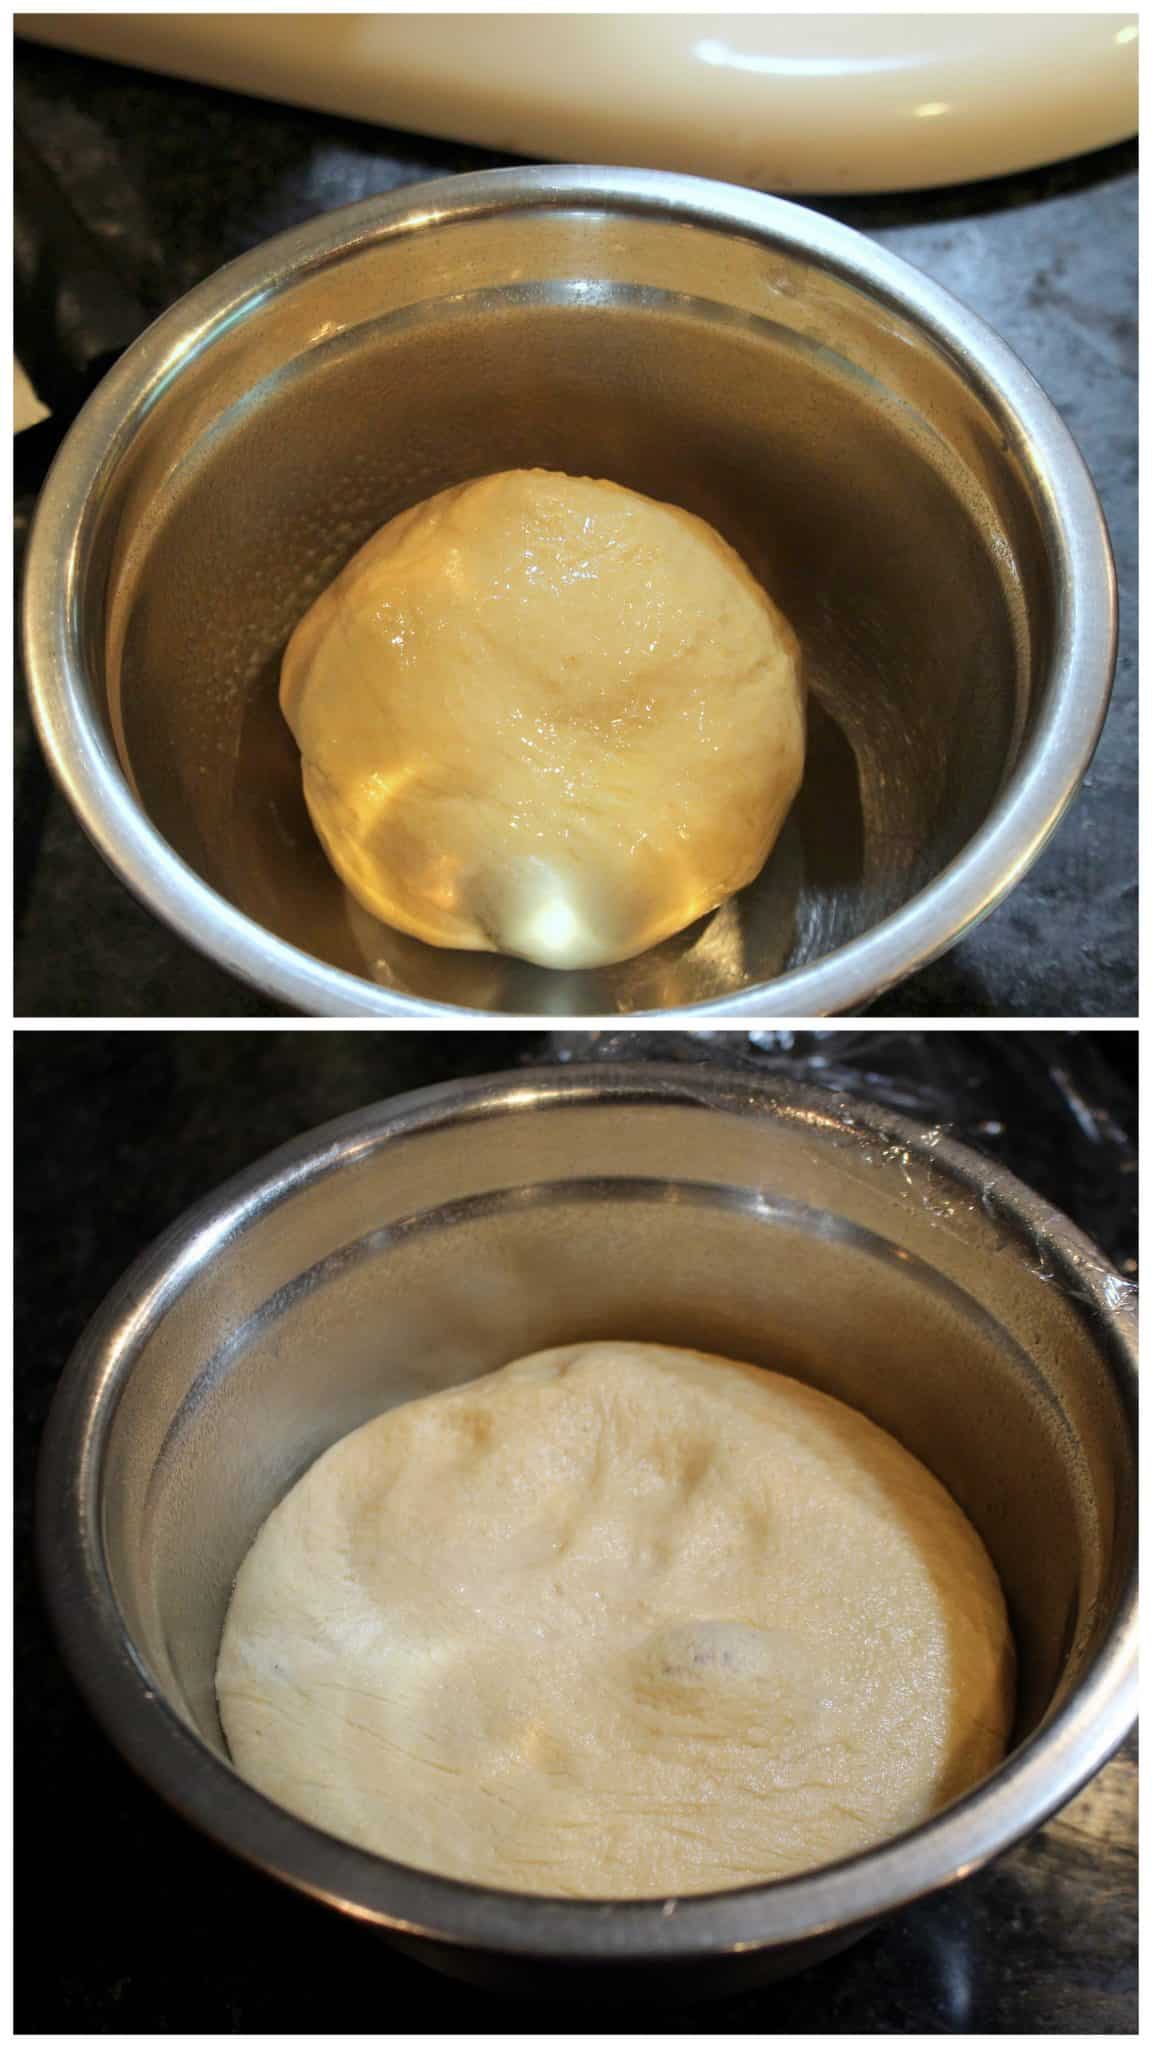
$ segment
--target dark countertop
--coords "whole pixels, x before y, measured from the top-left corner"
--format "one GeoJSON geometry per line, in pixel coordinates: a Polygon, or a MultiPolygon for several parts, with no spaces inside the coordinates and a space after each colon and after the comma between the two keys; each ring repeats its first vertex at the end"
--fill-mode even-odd
{"type": "MultiPolygon", "coordinates": [[[[1046,853],[1006,904],[957,948],[877,1003],[873,1015],[1131,1016],[1136,1014],[1136,153],[1126,144],[1054,168],[943,192],[815,202],[924,269],[986,317],[1034,370],[1080,442],[1104,502],[1120,571],[1121,639],[1116,698],[1086,787],[1046,853]]],[[[15,105],[18,123],[148,313],[156,314],[221,263],[319,211],[417,179],[509,161],[480,151],[305,112],[21,44],[16,48],[15,105]]],[[[18,1015],[284,1015],[196,954],[137,905],[95,855],[44,773],[23,713],[18,788],[19,907],[16,1006],[18,1015]]],[[[17,503],[17,540],[23,539],[32,501],[17,503]]]]}
{"type": "MultiPolygon", "coordinates": [[[[261,1878],[195,1834],[136,1779],[99,1734],[59,1663],[41,1611],[32,1559],[32,1484],[36,1451],[53,1388],[79,1330],[131,1258],[191,1202],[271,1147],[322,1120],[412,1086],[542,1059],[573,1048],[544,1034],[278,1031],[18,1034],[15,1047],[19,1175],[15,1407],[17,1865],[23,1931],[16,2029],[32,2033],[327,2033],[411,2030],[453,2034],[604,2030],[673,2033],[1130,2033],[1136,2031],[1135,1746],[1131,1741],[1071,1806],[996,1866],[898,1916],[842,1955],[784,1983],[704,2005],[649,2012],[516,2002],[461,1986],[406,1959],[373,1934],[261,1878]]],[[[630,1050],[784,1065],[951,1127],[1062,1205],[1129,1276],[1135,1271],[1135,1034],[850,1033],[766,1034],[754,1053],[742,1037],[634,1034],[630,1050]]],[[[579,1050],[613,1052],[613,1035],[579,1050]]]]}

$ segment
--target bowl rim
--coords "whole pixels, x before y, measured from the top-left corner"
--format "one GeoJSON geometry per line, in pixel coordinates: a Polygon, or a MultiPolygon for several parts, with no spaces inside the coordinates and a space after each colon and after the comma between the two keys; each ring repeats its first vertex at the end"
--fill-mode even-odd
{"type": "Polygon", "coordinates": [[[166,1704],[132,1645],[103,1560],[99,1510],[100,1460],[119,1397],[148,1334],[214,1251],[293,1193],[402,1138],[512,1111],[656,1104],[811,1124],[815,1115],[855,1142],[882,1139],[930,1160],[1002,1216],[1097,1318],[1135,1448],[1136,1323],[1133,1288],[1066,1217],[1015,1177],[945,1134],[841,1092],[709,1066],[596,1062],[449,1081],[384,1099],[317,1127],[269,1153],[192,1206],[134,1261],[93,1316],[61,1376],[46,1428],[37,1477],[37,1544],[48,1607],[66,1665],[107,1735],[153,1790],[214,1841],[286,1884],[381,1928],[446,1944],[541,1960],[632,1963],[688,1959],[790,1945],[867,1923],[972,1872],[1040,1825],[1097,1771],[1128,1734],[1137,1713],[1135,1556],[1107,1634],[1070,1697],[984,1782],[923,1825],[858,1856],[794,1877],[722,1892],[652,1900],[573,1900],[506,1892],[424,1872],[344,1843],[285,1811],[237,1776],[166,1704]]]}
{"type": "Polygon", "coordinates": [[[34,718],[51,769],[96,849],[147,909],[241,980],[306,1014],[488,1020],[522,1013],[482,1010],[401,994],[329,964],[282,939],[232,905],[189,866],[147,818],[87,691],[80,590],[100,492],[157,400],[185,365],[249,312],[350,252],[386,240],[513,211],[581,208],[677,221],[814,258],[841,279],[913,320],[976,390],[1030,476],[1052,560],[1057,601],[1048,700],[981,827],[939,875],[895,913],[819,960],[730,994],[635,1017],[815,1016],[850,1012],[931,961],[994,910],[1041,852],[1076,794],[1097,744],[1110,700],[1116,645],[1115,576],[1107,531],[1095,488],[1073,438],[1031,373],[986,323],[923,273],[854,229],[793,202],[697,177],[629,168],[534,164],[412,184],[314,217],[224,266],[171,307],[132,345],[90,399],[60,448],[40,498],[27,549],[23,609],[26,665],[34,718]]]}

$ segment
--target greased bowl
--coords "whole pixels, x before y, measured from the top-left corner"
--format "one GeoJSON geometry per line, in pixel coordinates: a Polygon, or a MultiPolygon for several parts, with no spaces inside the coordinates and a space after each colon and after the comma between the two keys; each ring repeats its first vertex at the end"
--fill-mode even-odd
{"type": "Polygon", "coordinates": [[[93,841],[142,901],[205,953],[285,1005],[316,1014],[407,1016],[680,1014],[819,1015],[854,1010],[952,944],[1000,901],[1039,853],[1081,783],[1109,701],[1115,634],[1111,556],[1095,492],[1070,435],[1026,369],[979,319],[900,259],[821,214],[735,187],[650,171],[549,167],[490,172],[407,188],[322,216],[256,249],[197,288],[154,325],[110,373],[66,441],[43,494],[30,545],[25,604],[27,664],[36,717],[51,764],[93,841]],[[603,476],[702,514],[742,553],[798,630],[809,684],[809,751],[803,790],[759,879],[707,918],[630,962],[576,974],[426,945],[367,916],[327,864],[303,803],[299,758],[277,703],[278,666],[292,627],[381,522],[451,483],[521,465],[603,476]]]}

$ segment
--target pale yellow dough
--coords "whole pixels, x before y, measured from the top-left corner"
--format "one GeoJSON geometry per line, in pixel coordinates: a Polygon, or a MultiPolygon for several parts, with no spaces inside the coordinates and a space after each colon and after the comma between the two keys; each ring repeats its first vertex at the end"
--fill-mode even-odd
{"type": "Polygon", "coordinates": [[[760,872],[800,783],[804,751],[803,699],[795,634],[736,553],[702,519],[609,482],[537,470],[500,473],[447,490],[387,523],[359,552],[298,624],[283,659],[280,703],[302,754],[305,799],[328,857],[356,899],[376,917],[439,946],[503,952],[556,968],[582,968],[630,958],[718,905],[760,872]]]}
{"type": "Polygon", "coordinates": [[[323,1455],[268,1519],[241,1569],[226,1622],[216,1678],[222,1721],[237,1769],[276,1801],[336,1835],[416,1867],[517,1891],[622,1898],[704,1891],[788,1874],[856,1852],[919,1821],[993,1767],[1004,1751],[1012,1709],[1012,1648],[999,1582],[979,1538],[947,1492],[913,1456],[855,1411],[784,1376],[687,1351],[603,1341],[539,1354],[460,1388],[399,1407],[354,1432],[323,1455]]]}

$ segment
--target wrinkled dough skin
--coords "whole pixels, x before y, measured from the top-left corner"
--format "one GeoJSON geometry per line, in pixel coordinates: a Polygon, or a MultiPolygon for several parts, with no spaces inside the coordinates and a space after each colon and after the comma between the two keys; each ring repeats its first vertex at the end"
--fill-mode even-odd
{"type": "Polygon", "coordinates": [[[296,627],[282,663],[281,706],[302,754],[305,800],[328,858],[355,898],[373,915],[437,946],[503,952],[555,968],[585,968],[630,958],[711,910],[757,875],[775,841],[803,774],[804,718],[798,646],[791,628],[736,554],[702,519],[611,483],[542,471],[511,471],[449,489],[389,522],[362,548],[296,627]]]}
{"type": "Polygon", "coordinates": [[[601,1342],[542,1353],[459,1388],[398,1407],[350,1434],[321,1457],[270,1516],[239,1572],[216,1673],[221,1718],[237,1769],[275,1800],[335,1835],[413,1866],[514,1891],[613,1899],[699,1892],[785,1875],[854,1853],[916,1823],[990,1770],[1003,1755],[1012,1711],[1012,1648],[999,1582],[980,1540],[943,1486],[892,1438],[851,1409],[786,1377],[699,1354],[638,1344],[601,1342]]]}

